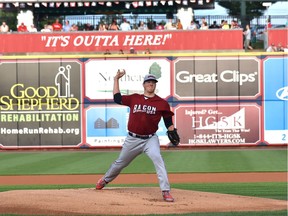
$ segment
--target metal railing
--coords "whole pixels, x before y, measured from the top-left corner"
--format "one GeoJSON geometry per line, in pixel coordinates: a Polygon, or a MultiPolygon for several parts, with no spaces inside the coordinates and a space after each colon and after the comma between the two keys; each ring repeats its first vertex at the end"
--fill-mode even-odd
{"type": "MultiPolygon", "coordinates": [[[[132,29],[137,29],[140,21],[143,21],[147,25],[153,23],[153,26],[157,25],[160,23],[164,24],[167,22],[167,18],[165,14],[159,15],[160,14],[138,15],[132,14],[130,15],[86,15],[78,16],[80,15],[72,16],[64,16],[60,17],[64,25],[64,20],[69,20],[71,24],[76,24],[79,28],[79,30],[85,30],[85,25],[90,24],[93,28],[93,30],[97,29],[100,23],[106,23],[108,26],[114,18],[120,25],[124,17],[126,19],[130,22],[132,29]]],[[[277,27],[283,27],[288,26],[288,15],[275,15],[271,16],[261,16],[257,18],[252,19],[250,23],[254,27],[260,27],[264,28],[267,23],[267,20],[270,19],[273,26],[277,27]]],[[[205,17],[206,20],[209,26],[215,21],[219,25],[222,20],[227,20],[230,25],[232,20],[236,20],[241,26],[241,19],[238,17],[229,16],[225,15],[208,15],[204,16],[202,15],[200,16],[194,16],[194,20],[201,22],[201,18],[205,17]]],[[[34,17],[34,23],[39,32],[44,26],[45,22],[37,17],[34,17]]],[[[10,17],[1,17],[1,24],[4,20],[10,26],[15,26],[15,18],[13,19],[10,17]]],[[[172,20],[176,23],[177,16],[175,14],[172,20]]],[[[17,31],[16,28],[12,28],[12,31],[17,31]]]]}
{"type": "MultiPolygon", "coordinates": [[[[97,15],[75,16],[64,16],[63,19],[65,20],[69,20],[71,24],[84,25],[89,23],[96,28],[101,23],[111,24],[113,18],[120,24],[124,18],[129,21],[133,28],[137,28],[140,21],[143,21],[146,25],[150,22],[153,22],[157,24],[162,23],[166,24],[167,20],[166,15],[160,15],[154,14],[152,15],[118,15],[120,16],[113,15],[109,16],[101,15],[97,15]]],[[[267,20],[270,19],[273,26],[288,26],[288,15],[275,15],[273,16],[261,16],[250,21],[251,26],[263,26],[263,27],[267,24],[267,20]]],[[[241,26],[241,19],[236,17],[229,16],[223,15],[208,15],[206,16],[194,16],[194,20],[201,22],[201,18],[205,17],[206,21],[210,26],[215,20],[218,25],[220,25],[222,20],[227,20],[230,24],[232,20],[236,20],[241,26]]],[[[173,21],[176,23],[177,16],[174,16],[173,21]]]]}

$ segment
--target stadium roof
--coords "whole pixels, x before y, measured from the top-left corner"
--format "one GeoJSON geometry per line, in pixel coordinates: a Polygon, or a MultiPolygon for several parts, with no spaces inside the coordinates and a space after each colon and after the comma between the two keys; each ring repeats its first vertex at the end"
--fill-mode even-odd
{"type": "Polygon", "coordinates": [[[57,0],[0,0],[0,8],[3,8],[4,10],[27,9],[31,9],[36,13],[57,14],[62,15],[91,14],[111,14],[115,13],[120,14],[126,13],[143,14],[156,14],[177,13],[177,9],[191,7],[195,10],[200,9],[214,9],[214,0],[168,0],[156,1],[122,0],[117,1],[101,0],[57,0]]]}
{"type": "MultiPolygon", "coordinates": [[[[177,13],[178,9],[183,8],[187,8],[191,7],[193,10],[204,9],[214,9],[216,1],[231,1],[229,0],[161,0],[152,0],[148,1],[132,0],[120,0],[118,1],[106,0],[38,0],[0,0],[0,8],[7,10],[21,10],[28,9],[32,10],[35,14],[64,15],[72,15],[105,14],[123,14],[127,13],[140,14],[173,14],[177,13]]],[[[238,1],[258,1],[260,0],[235,0],[238,1]]],[[[275,2],[275,0],[266,0],[269,2],[275,2]]],[[[266,2],[265,0],[263,0],[260,2],[266,2]]]]}

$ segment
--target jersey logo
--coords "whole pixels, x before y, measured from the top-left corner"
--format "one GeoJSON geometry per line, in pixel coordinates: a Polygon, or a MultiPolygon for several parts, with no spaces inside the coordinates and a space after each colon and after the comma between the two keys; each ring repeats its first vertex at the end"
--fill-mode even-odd
{"type": "Polygon", "coordinates": [[[135,104],[133,109],[133,113],[142,112],[142,113],[151,114],[156,114],[157,108],[152,106],[137,104],[135,104]]]}

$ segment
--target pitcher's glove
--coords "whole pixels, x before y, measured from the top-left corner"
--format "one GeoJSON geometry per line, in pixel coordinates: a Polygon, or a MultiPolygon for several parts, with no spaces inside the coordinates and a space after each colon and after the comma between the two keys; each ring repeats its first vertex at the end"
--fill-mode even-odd
{"type": "Polygon", "coordinates": [[[174,146],[178,146],[178,145],[180,142],[180,138],[177,132],[177,130],[175,127],[173,131],[167,131],[167,135],[170,141],[174,146]]]}

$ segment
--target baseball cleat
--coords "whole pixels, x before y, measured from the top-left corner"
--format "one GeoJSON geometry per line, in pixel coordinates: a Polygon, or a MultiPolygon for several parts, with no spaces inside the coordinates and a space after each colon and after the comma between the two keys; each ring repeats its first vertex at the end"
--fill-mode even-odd
{"type": "Polygon", "coordinates": [[[106,183],[107,184],[103,178],[100,178],[97,183],[96,186],[96,190],[100,190],[105,187],[106,183]]]}
{"type": "Polygon", "coordinates": [[[169,191],[162,191],[162,194],[164,201],[169,202],[174,202],[174,198],[172,196],[169,191]]]}

